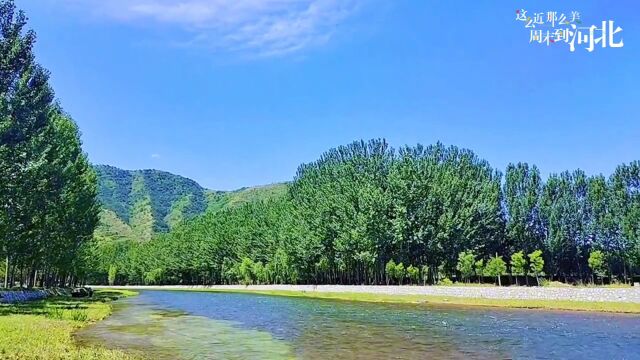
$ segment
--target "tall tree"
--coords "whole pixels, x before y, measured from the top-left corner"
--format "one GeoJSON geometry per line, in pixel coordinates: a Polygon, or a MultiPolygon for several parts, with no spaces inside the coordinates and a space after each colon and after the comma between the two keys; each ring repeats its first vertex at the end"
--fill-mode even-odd
{"type": "Polygon", "coordinates": [[[2,0],[0,4],[0,179],[0,205],[0,253],[4,256],[7,267],[4,286],[9,286],[16,278],[24,285],[34,285],[39,275],[52,278],[57,282],[69,283],[77,281],[77,255],[80,247],[91,237],[97,220],[96,179],[92,169],[82,151],[77,126],[54,102],[54,94],[48,83],[48,72],[35,62],[33,51],[35,33],[25,29],[27,19],[23,12],[17,10],[12,0],[2,0]]]}
{"type": "Polygon", "coordinates": [[[544,230],[541,218],[540,209],[540,203],[543,185],[538,168],[535,165],[530,167],[527,163],[519,163],[517,164],[509,164],[506,170],[504,189],[504,194],[507,219],[506,226],[506,236],[511,248],[511,252],[523,251],[528,253],[543,246],[544,230]]]}

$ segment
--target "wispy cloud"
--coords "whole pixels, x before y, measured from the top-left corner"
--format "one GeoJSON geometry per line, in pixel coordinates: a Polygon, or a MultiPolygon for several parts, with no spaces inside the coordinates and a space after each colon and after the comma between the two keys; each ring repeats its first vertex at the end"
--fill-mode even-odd
{"type": "Polygon", "coordinates": [[[339,27],[358,10],[363,0],[127,0],[65,0],[75,6],[83,6],[94,11],[99,15],[123,21],[142,21],[160,25],[173,26],[186,31],[190,34],[189,41],[181,41],[181,45],[200,45],[223,51],[244,52],[262,56],[274,56],[292,53],[308,48],[324,44],[332,38],[339,27]]]}
{"type": "Polygon", "coordinates": [[[151,154],[151,158],[154,159],[160,159],[161,157],[161,155],[156,153],[152,153],[154,154],[151,154]]]}

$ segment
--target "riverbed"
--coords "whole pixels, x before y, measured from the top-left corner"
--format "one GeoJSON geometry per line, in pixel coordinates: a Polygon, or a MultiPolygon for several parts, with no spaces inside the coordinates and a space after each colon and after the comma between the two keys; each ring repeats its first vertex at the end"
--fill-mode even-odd
{"type": "Polygon", "coordinates": [[[281,297],[252,294],[169,291],[142,291],[140,295],[120,302],[111,317],[76,334],[76,340],[82,344],[98,345],[142,353],[154,359],[367,359],[380,358],[411,359],[424,358],[479,359],[514,358],[523,359],[557,358],[570,359],[640,359],[640,316],[632,315],[452,307],[453,306],[381,304],[281,297]]]}

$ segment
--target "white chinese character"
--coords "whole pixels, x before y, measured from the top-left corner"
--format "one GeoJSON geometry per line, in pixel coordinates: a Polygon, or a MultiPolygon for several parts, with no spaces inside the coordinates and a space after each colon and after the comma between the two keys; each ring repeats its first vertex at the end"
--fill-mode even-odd
{"type": "Polygon", "coordinates": [[[570,23],[569,22],[567,19],[566,15],[563,13],[562,12],[558,18],[558,24],[562,25],[566,25],[570,23]]]}
{"type": "Polygon", "coordinates": [[[604,20],[602,23],[602,27],[598,29],[595,25],[589,26],[588,45],[586,49],[587,51],[592,52],[597,44],[601,43],[603,48],[606,47],[606,40],[605,42],[606,34],[606,23],[604,20]],[[596,38],[596,31],[600,31],[600,35],[596,38]]]}
{"type": "Polygon", "coordinates": [[[571,52],[575,52],[575,41],[577,37],[580,42],[579,38],[580,39],[579,31],[576,30],[576,26],[574,24],[570,24],[571,30],[567,29],[568,31],[567,35],[567,40],[564,40],[569,43],[569,47],[571,52]]]}
{"type": "Polygon", "coordinates": [[[543,37],[542,42],[542,43],[546,43],[547,46],[549,46],[551,41],[552,42],[553,42],[552,35],[550,31],[551,30],[546,30],[546,32],[543,37]]]}
{"type": "Polygon", "coordinates": [[[572,23],[576,22],[581,23],[580,18],[581,20],[580,13],[577,11],[572,11],[571,15],[572,15],[571,23],[572,21],[572,23]]]}
{"type": "MultiPolygon", "coordinates": [[[[614,21],[611,20],[607,22],[609,23],[608,40],[609,47],[616,48],[620,48],[624,46],[623,40],[621,37],[619,42],[618,43],[614,42],[613,36],[617,33],[623,31],[622,27],[617,27],[614,31],[614,21]]],[[[604,28],[604,23],[603,26],[604,28]]]]}
{"type": "Polygon", "coordinates": [[[542,30],[530,30],[530,43],[535,42],[542,43],[542,30]]]}
{"type": "Polygon", "coordinates": [[[519,21],[527,21],[527,17],[526,15],[527,11],[524,9],[519,9],[517,10],[516,11],[516,20],[519,21]]]}
{"type": "Polygon", "coordinates": [[[542,12],[538,13],[535,13],[534,15],[534,19],[533,23],[535,24],[542,25],[544,24],[544,13],[542,12]]]}
{"type": "Polygon", "coordinates": [[[554,37],[552,41],[554,42],[558,42],[563,41],[568,42],[569,32],[570,31],[566,28],[562,28],[560,29],[556,29],[554,32],[554,37]]]}
{"type": "Polygon", "coordinates": [[[554,11],[550,11],[548,12],[547,13],[547,22],[551,24],[551,27],[555,27],[556,22],[558,19],[557,14],[558,13],[554,11]]]}

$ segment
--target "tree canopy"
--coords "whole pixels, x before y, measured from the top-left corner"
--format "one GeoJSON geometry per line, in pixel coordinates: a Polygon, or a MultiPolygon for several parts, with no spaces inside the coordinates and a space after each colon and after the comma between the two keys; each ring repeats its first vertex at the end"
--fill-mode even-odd
{"type": "Polygon", "coordinates": [[[33,50],[36,37],[34,32],[25,28],[27,19],[22,11],[18,11],[12,1],[0,1],[0,180],[0,254],[4,260],[4,286],[12,286],[16,281],[23,285],[46,284],[67,284],[77,282],[83,275],[86,268],[83,255],[92,236],[97,222],[98,206],[96,199],[96,176],[85,155],[82,151],[79,130],[74,122],[55,100],[53,91],[48,83],[49,73],[36,62],[33,50]]]}
{"type": "Polygon", "coordinates": [[[250,202],[234,208],[212,208],[206,213],[146,242],[105,243],[95,253],[100,262],[93,274],[94,280],[105,282],[110,265],[117,265],[119,283],[144,283],[151,279],[156,283],[209,284],[241,283],[323,283],[364,284],[437,282],[445,278],[468,279],[472,276],[495,276],[498,281],[507,270],[503,258],[511,259],[511,274],[518,276],[547,276],[565,281],[586,281],[592,276],[588,261],[591,251],[600,250],[607,254],[612,273],[624,280],[638,267],[638,182],[640,178],[637,163],[621,165],[611,177],[589,176],[579,170],[551,175],[545,183],[535,166],[522,163],[508,165],[505,177],[471,151],[441,144],[408,146],[395,150],[383,138],[367,141],[358,141],[326,151],[317,161],[301,165],[283,196],[250,202]]]}

